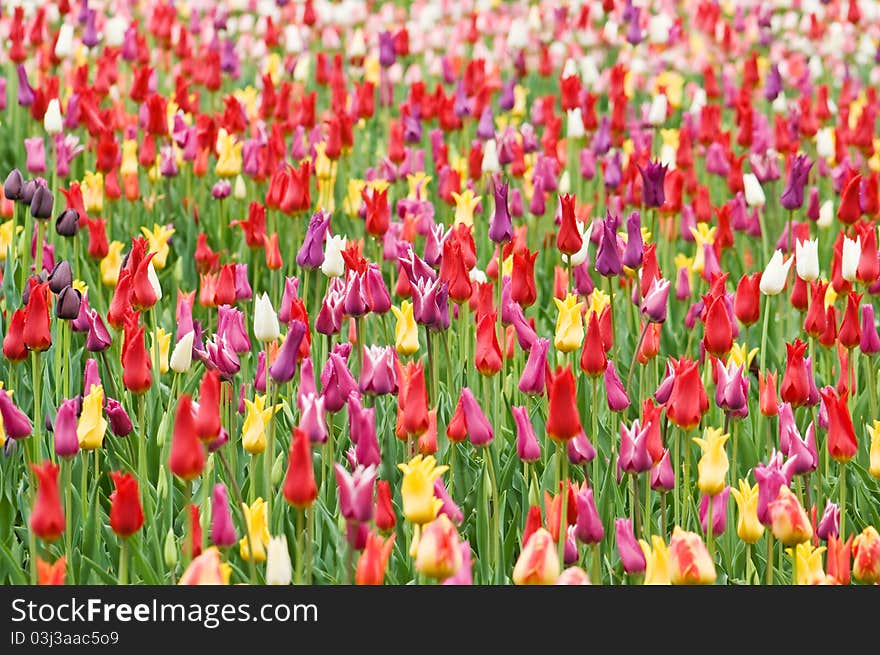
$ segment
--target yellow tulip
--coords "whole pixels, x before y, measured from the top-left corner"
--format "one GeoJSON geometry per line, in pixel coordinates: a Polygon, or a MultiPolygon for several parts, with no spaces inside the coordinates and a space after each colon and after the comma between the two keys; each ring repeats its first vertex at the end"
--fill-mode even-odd
{"type": "Polygon", "coordinates": [[[728,458],[724,447],[730,435],[724,434],[720,428],[713,428],[707,427],[704,432],[704,438],[694,437],[694,442],[698,444],[703,452],[698,464],[698,484],[702,493],[713,496],[721,492],[724,488],[729,465],[728,458]]]}
{"type": "Polygon", "coordinates": [[[513,573],[513,580],[515,585],[550,585],[555,583],[559,577],[561,568],[556,545],[549,531],[542,527],[532,534],[524,545],[515,565],[513,573]]]}
{"type": "Polygon", "coordinates": [[[581,310],[583,303],[577,301],[577,297],[573,294],[568,294],[563,302],[554,296],[554,301],[558,310],[555,332],[554,345],[557,350],[567,353],[576,350],[581,346],[585,335],[581,310]]]}
{"type": "Polygon", "coordinates": [[[800,585],[813,585],[825,581],[825,573],[823,569],[823,562],[822,555],[827,547],[814,548],[810,542],[805,542],[796,545],[795,549],[789,548],[786,549],[787,554],[793,557],[796,574],[795,584],[800,585]]]}
{"type": "Polygon", "coordinates": [[[347,192],[343,202],[343,209],[348,216],[353,217],[357,215],[362,203],[362,198],[361,194],[367,183],[362,179],[350,178],[347,184],[347,192]]]}
{"type": "Polygon", "coordinates": [[[750,486],[746,480],[740,479],[738,483],[739,488],[731,491],[737,504],[738,512],[737,527],[736,525],[737,534],[742,541],[749,544],[754,544],[760,539],[764,531],[764,527],[758,519],[757,512],[759,489],[758,485],[750,486]]]}
{"type": "Polygon", "coordinates": [[[872,477],[880,479],[880,421],[874,419],[872,426],[868,426],[868,430],[871,442],[870,447],[870,457],[869,472],[872,477]]]}
{"type": "Polygon", "coordinates": [[[701,274],[704,269],[705,263],[704,250],[703,245],[713,245],[717,227],[710,227],[705,223],[700,222],[696,227],[691,227],[690,231],[695,240],[696,246],[695,254],[692,264],[692,270],[701,274]]]}
{"type": "Polygon", "coordinates": [[[131,139],[123,140],[122,147],[122,159],[119,170],[120,176],[124,177],[132,175],[137,175],[138,171],[138,141],[131,139]]]}
{"type": "Polygon", "coordinates": [[[267,448],[266,431],[272,415],[281,409],[280,404],[273,407],[265,407],[266,395],[256,395],[254,401],[244,400],[247,409],[244,423],[242,429],[242,443],[245,450],[252,455],[261,453],[267,448]]]}
{"type": "Polygon", "coordinates": [[[83,196],[84,207],[89,214],[96,215],[100,214],[103,209],[104,183],[103,173],[99,172],[86,172],[80,185],[83,196]]]}
{"type": "Polygon", "coordinates": [[[332,180],[335,176],[335,165],[326,154],[326,142],[320,142],[315,145],[315,175],[318,180],[332,180]]]}
{"type": "Polygon", "coordinates": [[[160,374],[165,374],[169,368],[169,355],[170,349],[171,333],[167,332],[159,326],[153,334],[151,349],[151,358],[153,362],[157,359],[156,347],[158,342],[158,357],[160,374]]]}
{"type": "Polygon", "coordinates": [[[335,184],[333,178],[319,178],[317,182],[318,194],[318,208],[326,211],[332,214],[335,210],[335,205],[334,192],[335,184]]]}
{"type": "Polygon", "coordinates": [[[652,535],[652,545],[649,545],[646,540],[640,539],[639,543],[645,556],[646,562],[646,567],[644,581],[645,585],[670,585],[669,568],[669,551],[667,546],[661,537],[657,535],[652,535]]]}
{"type": "Polygon", "coordinates": [[[141,232],[147,240],[149,245],[149,252],[156,253],[152,260],[153,265],[156,270],[162,270],[165,266],[170,249],[168,243],[171,237],[177,231],[173,227],[166,225],[161,226],[154,223],[152,231],[145,227],[141,227],[141,232]]]}
{"type": "Polygon", "coordinates": [[[418,330],[414,318],[414,311],[412,302],[408,301],[403,301],[399,309],[393,305],[391,309],[396,318],[395,333],[395,347],[398,353],[405,356],[411,355],[419,350],[418,330]]]}
{"type": "Polygon", "coordinates": [[[521,85],[517,84],[514,88],[514,105],[511,111],[511,115],[517,118],[522,118],[526,116],[527,112],[526,102],[528,91],[521,85]]]}
{"type": "Polygon", "coordinates": [[[88,292],[88,287],[86,283],[82,280],[78,279],[74,279],[71,286],[85,296],[88,292]]]}
{"type": "Polygon", "coordinates": [[[215,173],[222,178],[230,178],[234,177],[241,172],[243,163],[242,156],[243,143],[236,139],[235,135],[227,133],[225,129],[221,128],[218,133],[217,140],[218,159],[215,168],[215,173]]]}
{"type": "Polygon", "coordinates": [[[80,449],[85,450],[94,450],[102,446],[108,422],[103,418],[103,403],[104,397],[102,385],[92,385],[91,389],[83,398],[82,408],[77,427],[77,436],[80,449]]]}
{"type": "MultiPolygon", "coordinates": [[[[13,243],[13,237],[14,219],[11,219],[0,224],[0,260],[5,262],[7,254],[7,249],[12,247],[13,243]]],[[[16,230],[16,234],[24,229],[19,225],[16,230]]]]}
{"type": "Polygon", "coordinates": [[[398,468],[403,472],[403,479],[401,489],[404,516],[411,522],[420,525],[428,523],[434,520],[443,504],[441,500],[434,497],[434,483],[449,467],[445,465],[437,466],[434,456],[423,457],[420,453],[407,463],[398,464],[398,468]]]}
{"type": "Polygon", "coordinates": [[[274,85],[279,84],[281,80],[283,71],[282,68],[282,61],[280,55],[274,52],[268,54],[265,58],[262,74],[269,75],[274,85]]]}
{"type": "Polygon", "coordinates": [[[426,175],[422,170],[414,174],[407,174],[407,180],[409,189],[408,198],[415,200],[421,200],[425,199],[428,186],[433,177],[426,175]]]}
{"type": "Polygon", "coordinates": [[[249,508],[246,503],[242,503],[243,512],[245,516],[248,536],[243,537],[239,542],[241,558],[247,561],[251,561],[251,545],[253,549],[253,560],[256,564],[266,560],[268,543],[270,538],[268,527],[267,506],[264,500],[259,496],[249,508]]]}
{"type": "Polygon", "coordinates": [[[467,189],[460,194],[453,192],[451,194],[456,203],[454,219],[454,225],[464,224],[469,227],[473,227],[474,212],[482,197],[475,195],[471,189],[467,189]]]}
{"type": "Polygon", "coordinates": [[[122,263],[122,251],[125,247],[122,242],[113,240],[109,245],[107,254],[101,261],[99,265],[102,283],[106,286],[113,288],[116,286],[122,263]]]}
{"type": "Polygon", "coordinates": [[[735,367],[745,364],[745,368],[749,368],[754,358],[757,354],[759,350],[757,347],[747,351],[747,345],[745,344],[734,343],[728,358],[728,364],[733,363],[735,367]]]}
{"type": "Polygon", "coordinates": [[[610,305],[610,296],[597,287],[596,286],[588,297],[588,307],[589,311],[596,314],[598,319],[606,307],[610,305]]]}
{"type": "Polygon", "coordinates": [[[364,59],[364,69],[363,76],[365,81],[371,82],[374,86],[378,87],[380,83],[380,71],[381,69],[378,57],[371,56],[364,59]]]}

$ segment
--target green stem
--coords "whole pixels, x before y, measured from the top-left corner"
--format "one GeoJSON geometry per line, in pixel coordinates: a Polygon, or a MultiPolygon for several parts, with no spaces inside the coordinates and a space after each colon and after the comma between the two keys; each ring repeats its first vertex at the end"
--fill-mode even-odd
{"type": "Polygon", "coordinates": [[[127,539],[123,538],[120,543],[119,562],[119,568],[118,581],[119,585],[124,585],[128,584],[128,567],[127,544],[127,539]]]}
{"type": "Polygon", "coordinates": [[[846,497],[846,466],[845,462],[839,462],[839,481],[840,503],[840,525],[839,532],[841,541],[845,540],[846,497]]]}
{"type": "Polygon", "coordinates": [[[766,546],[767,553],[766,564],[766,585],[774,585],[773,556],[773,536],[771,531],[766,530],[766,539],[767,537],[766,546]]]}
{"type": "Polygon", "coordinates": [[[564,566],[564,550],[566,538],[568,486],[567,488],[568,472],[568,458],[564,442],[560,440],[557,444],[557,456],[560,461],[560,476],[561,488],[559,492],[562,494],[560,517],[559,518],[559,537],[557,547],[560,568],[564,566]]]}

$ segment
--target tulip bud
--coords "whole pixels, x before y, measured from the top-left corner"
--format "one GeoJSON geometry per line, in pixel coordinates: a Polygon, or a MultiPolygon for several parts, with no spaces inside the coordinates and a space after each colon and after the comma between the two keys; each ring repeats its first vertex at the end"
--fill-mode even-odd
{"type": "Polygon", "coordinates": [[[72,237],[76,235],[79,229],[79,214],[77,210],[69,208],[61,212],[56,219],[55,226],[56,232],[59,236],[68,237],[72,237]]]}
{"type": "Polygon", "coordinates": [[[810,282],[816,280],[819,275],[818,244],[818,239],[799,241],[796,242],[796,254],[795,258],[797,274],[803,281],[810,282]]]}
{"type": "Polygon", "coordinates": [[[176,565],[178,561],[178,554],[175,535],[172,527],[170,527],[168,532],[164,541],[163,555],[166,568],[173,569],[176,565]]]}
{"type": "Polygon", "coordinates": [[[60,103],[57,98],[53,98],[49,103],[43,120],[44,128],[48,134],[53,135],[60,133],[63,129],[61,112],[60,111],[60,103]]]}

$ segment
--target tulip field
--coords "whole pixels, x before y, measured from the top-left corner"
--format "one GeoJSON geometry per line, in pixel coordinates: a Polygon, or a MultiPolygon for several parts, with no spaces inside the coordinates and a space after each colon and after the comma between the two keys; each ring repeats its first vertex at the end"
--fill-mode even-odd
{"type": "Polygon", "coordinates": [[[870,1],[472,0],[193,0],[11,0],[0,10],[0,337],[0,582],[7,584],[507,585],[550,584],[866,585],[880,583],[880,315],[880,131],[880,3],[870,1]]]}

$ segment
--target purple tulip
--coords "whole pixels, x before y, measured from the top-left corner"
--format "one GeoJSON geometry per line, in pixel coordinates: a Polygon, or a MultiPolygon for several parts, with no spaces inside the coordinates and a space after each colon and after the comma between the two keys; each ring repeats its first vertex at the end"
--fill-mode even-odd
{"type": "Polygon", "coordinates": [[[783,191],[780,200],[782,207],[790,211],[802,208],[804,201],[804,194],[809,174],[813,164],[807,155],[798,155],[793,159],[786,187],[783,191]]]}
{"type": "Polygon", "coordinates": [[[301,411],[302,407],[302,397],[309,393],[313,393],[317,395],[317,390],[312,359],[306,356],[300,363],[299,383],[297,390],[297,406],[301,411]]]}
{"type": "Polygon", "coordinates": [[[717,380],[715,396],[716,405],[728,413],[733,418],[742,418],[748,415],[748,403],[749,379],[743,373],[745,368],[742,364],[731,371],[729,367],[725,367],[716,357],[714,361],[717,380]]]}
{"type": "Polygon", "coordinates": [[[663,452],[661,460],[654,464],[651,470],[651,487],[653,491],[667,492],[674,489],[674,472],[671,463],[668,449],[663,452]]]}
{"type": "Polygon", "coordinates": [[[18,89],[18,102],[21,107],[29,107],[35,102],[35,94],[32,87],[29,82],[27,73],[24,65],[20,63],[17,65],[18,89]]]}
{"type": "Polygon", "coordinates": [[[787,486],[788,482],[782,469],[781,452],[772,456],[768,464],[759,463],[754,469],[753,473],[759,488],[757,508],[757,515],[760,522],[766,526],[770,526],[769,503],[775,500],[782,486],[787,486]]]}
{"type": "Polygon", "coordinates": [[[609,358],[604,374],[604,379],[606,390],[607,403],[610,410],[619,412],[624,410],[630,405],[630,401],[616,370],[614,363],[609,358]]]}
{"type": "Polygon", "coordinates": [[[364,316],[370,311],[370,307],[364,282],[365,280],[364,276],[355,271],[350,269],[347,273],[343,304],[345,315],[357,318],[364,316]]]}
{"type": "Polygon", "coordinates": [[[390,294],[382,276],[381,270],[377,263],[371,262],[363,276],[362,284],[366,291],[370,311],[377,314],[386,314],[390,309],[392,304],[390,294]]]}
{"type": "Polygon", "coordinates": [[[229,305],[220,305],[217,309],[217,334],[222,336],[228,346],[237,354],[247,353],[251,350],[251,341],[245,323],[244,313],[240,310],[229,305]]]}
{"type": "Polygon", "coordinates": [[[79,451],[77,432],[77,399],[64,399],[56,413],[53,433],[55,453],[62,458],[72,457],[79,451]]]}
{"type": "Polygon", "coordinates": [[[250,301],[253,297],[253,291],[250,285],[248,277],[248,265],[245,263],[239,263],[235,265],[234,275],[235,295],[236,301],[250,301]]]}
{"type": "Polygon", "coordinates": [[[363,408],[356,393],[352,393],[348,400],[348,415],[350,439],[355,445],[355,453],[357,462],[365,466],[372,465],[379,466],[381,462],[381,455],[375,425],[375,408],[363,408]]]}
{"type": "Polygon", "coordinates": [[[299,267],[314,269],[320,267],[324,260],[324,244],[330,225],[331,214],[324,210],[319,210],[313,214],[309,222],[304,240],[296,256],[296,262],[299,267]]]}
{"type": "Polygon", "coordinates": [[[318,333],[326,335],[332,335],[340,332],[344,313],[344,300],[345,284],[339,277],[329,280],[327,292],[322,300],[322,304],[315,322],[315,328],[318,333]]]}
{"type": "Polygon", "coordinates": [[[631,519],[627,518],[619,518],[615,520],[615,538],[618,552],[624,569],[626,573],[631,575],[644,573],[646,566],[646,561],[645,556],[633,533],[633,527],[631,519]]]}
{"type": "Polygon", "coordinates": [[[257,359],[257,363],[253,385],[255,390],[260,393],[265,393],[267,389],[267,354],[265,350],[261,350],[258,354],[257,359]]]}
{"type": "Polygon", "coordinates": [[[365,523],[372,519],[374,505],[373,501],[374,485],[377,475],[377,468],[373,466],[358,466],[351,474],[337,462],[334,467],[338,490],[338,495],[340,510],[343,517],[350,521],[365,523]]]}
{"type": "Polygon", "coordinates": [[[665,178],[668,166],[657,162],[649,161],[644,169],[639,166],[643,184],[642,191],[642,197],[644,205],[649,208],[660,208],[665,202],[665,192],[664,188],[665,178]]]}
{"type": "Polygon", "coordinates": [[[493,192],[495,204],[494,212],[489,227],[489,238],[494,242],[499,244],[509,242],[513,236],[513,228],[508,206],[508,195],[509,185],[507,182],[499,183],[493,184],[493,192]]]}
{"type": "Polygon", "coordinates": [[[652,282],[640,306],[640,311],[643,317],[650,322],[655,323],[661,323],[665,322],[667,316],[669,289],[670,291],[670,282],[663,278],[655,278],[652,282]]]}
{"type": "Polygon", "coordinates": [[[221,376],[228,380],[240,370],[240,361],[236,353],[221,335],[215,334],[212,339],[205,344],[206,354],[209,362],[213,366],[220,372],[221,376]]]}
{"type": "Polygon", "coordinates": [[[379,44],[379,61],[381,66],[386,69],[391,67],[396,61],[396,54],[393,35],[388,31],[383,31],[378,34],[379,44]]]}
{"type": "Polygon", "coordinates": [[[529,417],[527,408],[523,406],[513,406],[511,409],[515,422],[516,428],[516,444],[517,454],[520,459],[525,462],[534,462],[539,460],[541,456],[540,446],[536,437],[533,425],[529,417]]]}
{"type": "Polygon", "coordinates": [[[211,520],[211,540],[213,544],[221,548],[231,546],[236,542],[237,538],[230,510],[227,490],[224,484],[218,482],[214,487],[212,493],[211,520]]]}
{"type": "Polygon", "coordinates": [[[573,439],[569,439],[567,449],[569,462],[576,466],[582,466],[591,462],[596,458],[596,449],[590,441],[589,437],[587,437],[587,433],[582,430],[573,439]]]}
{"type": "Polygon", "coordinates": [[[439,478],[434,481],[434,496],[443,503],[439,511],[440,514],[446,514],[451,521],[456,525],[461,524],[464,518],[463,512],[448,493],[442,478],[439,478]]]}
{"type": "Polygon", "coordinates": [[[611,221],[606,218],[602,223],[602,231],[601,238],[595,261],[595,270],[605,277],[613,277],[619,275],[622,269],[622,264],[618,247],[617,236],[611,225],[611,221]]]}
{"type": "Polygon", "coordinates": [[[371,345],[363,348],[363,360],[358,387],[361,393],[371,395],[396,394],[398,386],[396,368],[396,352],[392,346],[371,345]]]}
{"type": "Polygon", "coordinates": [[[832,537],[839,537],[840,509],[836,503],[826,500],[826,505],[816,530],[817,536],[824,541],[828,541],[832,537]]]}
{"type": "Polygon", "coordinates": [[[460,398],[467,428],[468,438],[475,447],[488,446],[494,438],[494,432],[492,426],[488,420],[473,393],[468,387],[463,387],[460,398]]]}
{"type": "Polygon", "coordinates": [[[880,339],[875,322],[874,308],[872,304],[867,303],[861,305],[861,327],[860,350],[867,355],[873,355],[880,352],[880,339]]]}
{"type": "Polygon", "coordinates": [[[309,437],[310,443],[315,444],[322,444],[326,442],[328,438],[328,434],[325,417],[325,398],[311,393],[303,398],[303,406],[301,413],[298,427],[304,431],[309,437]]]}
{"type": "Polygon", "coordinates": [[[594,493],[591,488],[583,487],[575,497],[577,509],[577,519],[574,528],[574,532],[577,539],[586,544],[598,544],[604,539],[605,531],[594,500],[594,493]]]}
{"type": "Polygon", "coordinates": [[[782,78],[777,64],[773,63],[767,73],[765,80],[763,95],[768,102],[773,102],[782,90],[783,86],[782,78]]]}
{"type": "Polygon", "coordinates": [[[796,429],[791,436],[790,443],[790,449],[788,455],[793,462],[792,469],[794,475],[803,475],[812,472],[816,470],[819,462],[814,423],[811,422],[807,428],[805,436],[802,440],[796,429]]]}
{"type": "Polygon", "coordinates": [[[414,318],[416,322],[436,331],[448,329],[450,322],[448,307],[448,285],[440,279],[432,280],[422,278],[412,285],[414,318]]]}
{"type": "Polygon", "coordinates": [[[129,435],[133,429],[133,425],[131,419],[122,405],[119,401],[113,398],[106,398],[104,405],[104,411],[107,416],[109,426],[114,435],[118,437],[123,437],[129,435]]]}
{"type": "Polygon", "coordinates": [[[326,410],[331,413],[335,413],[344,407],[351,392],[357,389],[357,384],[347,366],[345,360],[336,352],[330,354],[324,368],[321,373],[320,378],[322,389],[322,396],[325,402],[326,410]]]}
{"type": "Polygon", "coordinates": [[[528,357],[518,384],[518,389],[522,392],[528,395],[544,395],[546,380],[547,359],[550,343],[548,339],[540,337],[535,340],[529,353],[528,357]]]}
{"type": "Polygon", "coordinates": [[[623,265],[633,269],[637,269],[641,267],[643,259],[644,250],[641,229],[641,217],[638,211],[633,211],[627,220],[627,242],[624,251],[622,261],[623,265]]]}
{"type": "Polygon", "coordinates": [[[651,469],[654,464],[647,448],[648,429],[641,426],[640,422],[637,418],[629,429],[622,422],[620,427],[621,438],[618,461],[619,468],[630,475],[637,475],[651,469]]]}
{"type": "Polygon", "coordinates": [[[713,496],[703,495],[701,501],[699,509],[699,517],[702,528],[704,534],[708,534],[708,511],[710,503],[712,508],[712,534],[717,537],[725,532],[727,524],[727,508],[730,491],[730,487],[726,485],[721,492],[713,496]]]}

